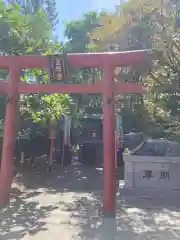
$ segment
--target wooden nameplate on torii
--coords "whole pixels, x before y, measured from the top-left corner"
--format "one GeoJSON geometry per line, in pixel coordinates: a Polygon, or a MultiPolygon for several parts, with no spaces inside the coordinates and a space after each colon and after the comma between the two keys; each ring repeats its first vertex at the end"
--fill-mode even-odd
{"type": "Polygon", "coordinates": [[[58,55],[53,55],[49,57],[50,67],[50,78],[51,82],[62,82],[62,84],[64,80],[67,80],[69,71],[69,65],[67,59],[67,55],[65,54],[56,54],[58,55]]]}

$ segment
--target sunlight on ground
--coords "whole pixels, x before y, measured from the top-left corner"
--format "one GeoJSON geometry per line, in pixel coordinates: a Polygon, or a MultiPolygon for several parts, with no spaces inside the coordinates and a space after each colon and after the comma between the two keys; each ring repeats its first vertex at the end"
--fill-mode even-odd
{"type": "MultiPolygon", "coordinates": [[[[102,176],[98,170],[85,168],[81,166],[68,167],[61,175],[55,171],[51,176],[45,176],[43,180],[41,176],[28,176],[29,180],[23,179],[25,185],[20,188],[25,190],[23,194],[19,194],[8,208],[1,210],[0,217],[0,232],[2,240],[47,240],[51,239],[56,240],[62,239],[67,240],[73,239],[76,240],[85,239],[83,240],[99,239],[108,240],[112,239],[143,240],[171,240],[180,239],[180,211],[178,199],[179,193],[173,196],[168,196],[159,194],[158,197],[150,192],[135,192],[127,191],[122,188],[117,199],[117,214],[116,223],[112,220],[102,218],[102,176]]],[[[121,187],[123,182],[120,182],[121,187]]]]}

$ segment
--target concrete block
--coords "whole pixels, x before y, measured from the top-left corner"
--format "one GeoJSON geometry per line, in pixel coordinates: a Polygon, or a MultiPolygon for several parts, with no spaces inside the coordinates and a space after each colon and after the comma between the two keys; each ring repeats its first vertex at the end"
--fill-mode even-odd
{"type": "Polygon", "coordinates": [[[141,188],[161,190],[180,190],[180,158],[176,157],[164,157],[148,156],[144,156],[132,155],[124,154],[124,164],[125,188],[141,188]]]}

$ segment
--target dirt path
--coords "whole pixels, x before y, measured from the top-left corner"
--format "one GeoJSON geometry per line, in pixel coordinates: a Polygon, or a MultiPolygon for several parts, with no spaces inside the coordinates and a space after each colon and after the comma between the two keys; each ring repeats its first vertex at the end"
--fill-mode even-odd
{"type": "MultiPolygon", "coordinates": [[[[43,177],[35,174],[26,174],[26,178],[22,179],[25,184],[20,190],[25,190],[24,193],[13,199],[10,206],[0,212],[0,239],[3,240],[60,240],[98,239],[109,240],[113,239],[142,240],[171,240],[180,239],[180,210],[179,193],[170,196],[143,192],[133,192],[122,190],[120,195],[117,199],[117,218],[115,223],[102,218],[101,204],[102,194],[102,176],[99,171],[81,166],[72,166],[62,171],[55,170],[51,175],[45,174],[43,177]]],[[[21,176],[16,182],[22,182],[21,176]]]]}

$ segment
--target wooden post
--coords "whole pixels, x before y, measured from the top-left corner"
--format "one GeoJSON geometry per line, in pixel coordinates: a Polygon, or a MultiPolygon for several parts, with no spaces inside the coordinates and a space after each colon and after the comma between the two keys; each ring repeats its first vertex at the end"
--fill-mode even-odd
{"type": "Polygon", "coordinates": [[[54,152],[55,148],[55,138],[50,137],[52,138],[48,139],[50,140],[50,148],[49,163],[49,171],[51,171],[51,169],[54,159],[54,154],[55,150],[54,152]]]}
{"type": "Polygon", "coordinates": [[[50,122],[49,136],[50,144],[50,148],[49,163],[49,171],[51,171],[51,168],[53,163],[55,159],[54,160],[55,147],[55,143],[57,131],[57,124],[56,119],[52,120],[50,122]]]}
{"type": "Polygon", "coordinates": [[[1,167],[0,176],[0,205],[5,205],[9,203],[11,188],[12,179],[13,163],[13,156],[15,147],[16,137],[16,117],[19,97],[18,90],[18,85],[20,77],[20,68],[16,65],[15,61],[11,67],[10,66],[9,73],[9,79],[8,90],[6,108],[5,122],[4,129],[4,135],[2,153],[1,167]]]}
{"type": "Polygon", "coordinates": [[[103,125],[103,137],[104,145],[103,149],[104,157],[104,198],[104,214],[108,216],[110,215],[110,216],[115,214],[116,206],[116,182],[115,161],[115,134],[114,136],[115,128],[115,116],[114,109],[115,111],[114,96],[114,69],[110,67],[107,66],[104,70],[104,95],[103,112],[104,116],[103,125]]]}

